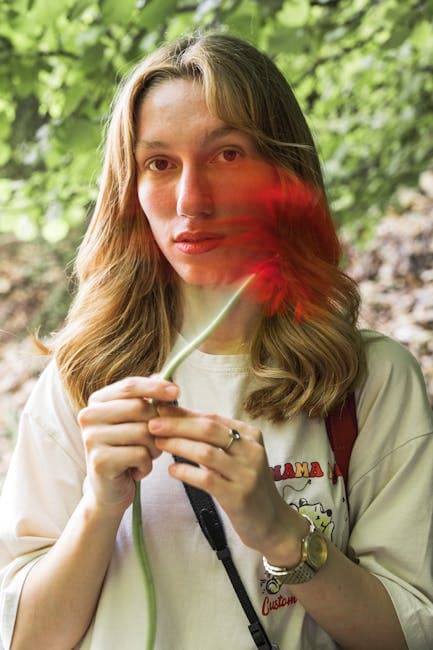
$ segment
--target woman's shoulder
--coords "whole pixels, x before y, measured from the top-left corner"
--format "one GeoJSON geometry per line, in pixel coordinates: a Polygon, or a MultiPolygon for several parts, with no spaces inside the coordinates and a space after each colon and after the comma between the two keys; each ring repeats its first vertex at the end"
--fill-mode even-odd
{"type": "Polygon", "coordinates": [[[33,388],[24,408],[24,413],[47,413],[61,410],[75,418],[76,414],[63,383],[55,360],[51,359],[40,374],[33,388]]]}
{"type": "Polygon", "coordinates": [[[368,329],[362,329],[360,331],[368,357],[375,356],[379,355],[382,360],[388,358],[395,361],[406,363],[412,360],[417,363],[416,359],[407,347],[390,336],[374,330],[368,329]]]}
{"type": "Polygon", "coordinates": [[[371,390],[383,390],[387,387],[401,392],[404,386],[418,387],[420,395],[423,399],[427,398],[424,378],[418,361],[407,347],[388,336],[372,330],[362,330],[361,334],[364,342],[367,364],[367,370],[364,382],[364,389],[371,390]]]}
{"type": "Polygon", "coordinates": [[[78,462],[82,462],[83,454],[80,430],[77,421],[77,412],[72,403],[64,386],[55,360],[50,360],[46,367],[41,373],[24,407],[20,422],[20,435],[31,438],[36,437],[42,439],[54,441],[78,462]]]}
{"type": "Polygon", "coordinates": [[[365,342],[367,365],[366,375],[356,392],[357,410],[360,436],[359,447],[363,441],[380,455],[390,453],[393,449],[433,432],[433,412],[429,402],[422,372],[419,363],[410,351],[403,345],[389,337],[373,331],[363,331],[362,335],[365,342]]]}

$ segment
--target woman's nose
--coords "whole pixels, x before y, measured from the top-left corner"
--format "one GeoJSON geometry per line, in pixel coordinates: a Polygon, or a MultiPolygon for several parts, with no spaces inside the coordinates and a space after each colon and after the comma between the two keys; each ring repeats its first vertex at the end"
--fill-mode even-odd
{"type": "Polygon", "coordinates": [[[211,184],[209,180],[206,176],[205,170],[191,167],[184,167],[178,183],[177,194],[177,214],[188,218],[207,217],[211,216],[213,211],[213,202],[212,197],[211,184]]]}

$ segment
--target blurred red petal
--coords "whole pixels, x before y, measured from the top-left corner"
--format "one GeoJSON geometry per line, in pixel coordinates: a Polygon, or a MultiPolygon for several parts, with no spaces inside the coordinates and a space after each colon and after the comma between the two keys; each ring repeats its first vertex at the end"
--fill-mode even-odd
{"type": "Polygon", "coordinates": [[[334,270],[338,263],[340,252],[339,242],[324,198],[319,190],[296,178],[288,178],[278,188],[270,188],[266,211],[262,219],[245,215],[227,220],[234,234],[226,244],[239,252],[239,275],[254,273],[257,277],[250,290],[253,299],[263,305],[266,315],[283,314],[292,306],[295,322],[308,317],[316,307],[326,302],[331,291],[334,270]]]}

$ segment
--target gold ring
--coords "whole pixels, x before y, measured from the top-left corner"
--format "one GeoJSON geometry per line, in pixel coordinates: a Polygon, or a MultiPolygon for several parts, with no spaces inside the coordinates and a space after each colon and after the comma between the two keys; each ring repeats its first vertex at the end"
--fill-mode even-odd
{"type": "Polygon", "coordinates": [[[230,439],[226,446],[224,447],[224,451],[228,451],[234,441],[237,441],[241,439],[240,433],[236,430],[234,429],[230,429],[228,433],[230,439]]]}

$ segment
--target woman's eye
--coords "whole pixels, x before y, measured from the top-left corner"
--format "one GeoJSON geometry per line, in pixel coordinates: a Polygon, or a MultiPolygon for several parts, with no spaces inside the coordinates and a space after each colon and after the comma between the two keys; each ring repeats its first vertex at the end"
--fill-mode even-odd
{"type": "Polygon", "coordinates": [[[218,157],[223,159],[226,162],[233,162],[238,159],[241,155],[240,152],[234,149],[225,149],[219,153],[218,157]]]}
{"type": "Polygon", "coordinates": [[[172,167],[169,160],[162,158],[158,158],[150,161],[147,165],[148,169],[152,171],[165,171],[170,168],[172,167]]]}

